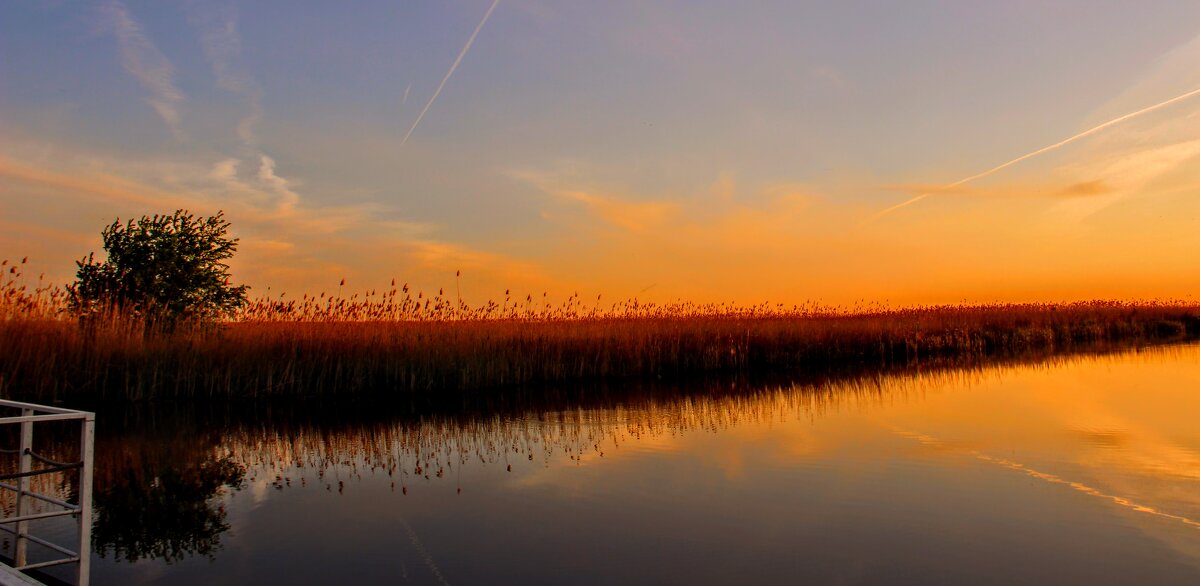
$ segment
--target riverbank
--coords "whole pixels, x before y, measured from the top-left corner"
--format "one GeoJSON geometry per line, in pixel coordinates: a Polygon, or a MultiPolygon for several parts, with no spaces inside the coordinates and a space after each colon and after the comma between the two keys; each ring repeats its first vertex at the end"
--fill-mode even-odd
{"type": "Polygon", "coordinates": [[[780,371],[838,371],[903,367],[949,360],[967,362],[1037,353],[1071,352],[1099,345],[1155,343],[1200,338],[1200,307],[1182,304],[1092,302],[1069,304],[951,306],[843,313],[762,309],[690,314],[665,308],[634,315],[528,315],[524,317],[404,320],[332,320],[242,319],[200,329],[155,334],[134,320],[113,319],[84,330],[73,320],[42,314],[0,320],[0,393],[8,397],[47,402],[83,398],[89,401],[201,398],[336,397],[384,394],[420,394],[601,380],[681,378],[699,374],[780,371]]]}

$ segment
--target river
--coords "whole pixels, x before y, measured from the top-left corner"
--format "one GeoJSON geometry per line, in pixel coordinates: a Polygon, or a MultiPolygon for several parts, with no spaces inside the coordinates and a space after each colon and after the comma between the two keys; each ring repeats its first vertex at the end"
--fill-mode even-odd
{"type": "Polygon", "coordinates": [[[585,389],[427,407],[410,403],[254,405],[220,409],[160,405],[99,414],[93,584],[728,584],[732,583],[921,584],[1199,584],[1200,569],[1200,346],[1186,345],[960,369],[947,368],[791,382],[727,380],[585,389]]]}

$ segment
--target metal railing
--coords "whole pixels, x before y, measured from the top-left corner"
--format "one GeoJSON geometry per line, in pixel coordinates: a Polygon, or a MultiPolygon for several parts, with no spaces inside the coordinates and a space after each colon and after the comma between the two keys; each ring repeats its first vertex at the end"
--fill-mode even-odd
{"type": "Polygon", "coordinates": [[[0,530],[16,536],[13,552],[13,568],[23,571],[70,563],[78,564],[78,585],[88,585],[90,569],[91,511],[94,453],[94,413],[5,400],[0,400],[0,407],[20,410],[20,416],[0,417],[0,426],[7,424],[20,425],[19,447],[15,450],[0,448],[0,454],[19,455],[19,465],[15,473],[0,473],[0,489],[17,493],[14,516],[0,518],[0,530]],[[58,462],[33,451],[34,423],[72,420],[80,422],[80,460],[75,462],[58,462]],[[30,521],[71,515],[76,518],[78,526],[78,545],[75,551],[30,534],[29,529],[30,521]],[[31,490],[30,479],[36,476],[62,472],[78,469],[78,503],[74,504],[50,495],[31,490]],[[66,557],[29,564],[28,547],[31,542],[47,548],[66,557]],[[61,509],[42,512],[32,512],[34,501],[40,501],[61,509]],[[35,461],[40,467],[34,468],[35,461]]]}

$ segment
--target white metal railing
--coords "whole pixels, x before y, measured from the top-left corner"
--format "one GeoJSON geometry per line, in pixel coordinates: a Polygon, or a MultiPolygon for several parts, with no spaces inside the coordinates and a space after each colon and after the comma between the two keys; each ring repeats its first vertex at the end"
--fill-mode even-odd
{"type": "Polygon", "coordinates": [[[20,426],[20,438],[18,450],[0,449],[0,453],[19,455],[18,472],[0,474],[0,489],[17,493],[14,516],[0,518],[0,530],[16,535],[13,557],[13,568],[23,571],[70,563],[78,564],[77,584],[87,586],[90,572],[91,510],[94,455],[94,413],[0,399],[0,407],[19,410],[20,416],[0,417],[0,425],[11,424],[20,426]],[[33,451],[34,423],[72,420],[80,421],[80,460],[76,462],[57,462],[33,451]],[[78,545],[75,551],[30,534],[29,521],[65,516],[76,517],[78,525],[78,545]],[[30,478],[40,475],[62,472],[78,468],[78,503],[74,504],[50,495],[31,490],[30,478]],[[29,564],[28,547],[30,542],[43,546],[66,557],[29,564]],[[31,512],[34,500],[50,504],[61,509],[45,512],[31,512]],[[41,464],[35,469],[34,462],[41,464]]]}

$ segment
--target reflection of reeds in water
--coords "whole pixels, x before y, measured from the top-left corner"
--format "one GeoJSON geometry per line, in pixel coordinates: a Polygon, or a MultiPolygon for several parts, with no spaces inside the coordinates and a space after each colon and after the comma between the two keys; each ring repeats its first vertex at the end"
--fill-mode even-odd
{"type": "MultiPolygon", "coordinates": [[[[653,384],[623,394],[579,399],[574,408],[569,401],[552,403],[548,409],[522,410],[518,407],[501,414],[462,414],[422,415],[416,420],[366,422],[354,425],[290,424],[232,427],[222,441],[234,460],[246,465],[250,481],[265,477],[281,490],[310,473],[329,490],[344,490],[344,480],[370,474],[387,474],[405,492],[414,482],[448,477],[455,469],[470,465],[497,466],[509,469],[515,461],[575,463],[617,451],[624,445],[664,436],[719,432],[733,428],[771,422],[815,419],[843,410],[858,410],[920,398],[927,390],[956,386],[972,386],[1002,375],[1011,366],[1029,367],[1029,360],[954,368],[912,369],[889,374],[820,379],[816,381],[752,386],[741,380],[700,384],[682,388],[653,384]]],[[[1036,364],[1046,368],[1093,360],[1129,360],[1141,355],[1151,359],[1177,351],[1172,347],[1099,355],[1066,355],[1036,364]]]]}
{"type": "MultiPolygon", "coordinates": [[[[903,368],[888,374],[829,376],[796,381],[786,379],[752,380],[738,376],[685,384],[668,382],[570,388],[536,392],[522,399],[499,401],[489,394],[460,395],[447,405],[382,402],[249,403],[231,406],[211,402],[132,405],[100,413],[96,455],[96,551],[122,559],[179,559],[191,555],[213,555],[227,526],[222,495],[246,485],[255,489],[354,491],[359,477],[388,478],[398,496],[449,482],[467,490],[460,472],[469,467],[502,473],[525,466],[582,465],[664,436],[711,433],[776,421],[816,419],[842,410],[858,410],[905,401],[919,401],[926,392],[950,386],[968,387],[1003,375],[1010,367],[1049,367],[1083,361],[1171,360],[1188,348],[1162,347],[1096,355],[1059,355],[1047,361],[1016,359],[984,366],[903,368]]],[[[65,460],[76,453],[76,443],[64,435],[59,443],[47,434],[39,450],[65,460]]],[[[42,478],[51,493],[57,479],[42,478]]]]}
{"type": "MultiPolygon", "coordinates": [[[[663,436],[719,432],[736,427],[773,421],[814,418],[838,409],[900,399],[912,390],[909,386],[895,387],[885,380],[871,379],[843,383],[834,388],[799,386],[751,390],[710,390],[721,394],[647,398],[620,405],[487,417],[429,417],[413,422],[395,423],[381,422],[344,428],[306,427],[279,432],[269,428],[237,428],[222,440],[234,460],[247,467],[248,482],[266,480],[278,489],[314,482],[330,491],[344,492],[345,482],[368,475],[387,474],[396,490],[406,493],[415,485],[447,478],[459,483],[457,472],[468,465],[510,470],[515,463],[533,462],[539,465],[574,464],[619,452],[623,447],[663,436]]],[[[928,377],[923,384],[938,384],[928,377]]]]}
{"type": "MultiPolygon", "coordinates": [[[[80,431],[78,422],[50,422],[37,422],[34,427],[32,450],[35,454],[60,462],[76,462],[80,460],[79,443],[80,431]]],[[[52,496],[71,503],[77,503],[78,469],[31,476],[28,481],[33,492],[52,496]]],[[[19,469],[20,424],[8,424],[0,426],[0,449],[5,450],[0,455],[0,474],[16,473],[19,469]]],[[[16,492],[8,490],[0,490],[0,511],[5,516],[15,515],[16,492]]],[[[63,509],[35,499],[27,499],[34,512],[43,512],[63,509]]],[[[20,415],[19,409],[1,408],[0,416],[20,415]]],[[[31,464],[33,470],[45,468],[44,464],[35,461],[31,464]]],[[[0,481],[10,485],[18,485],[18,479],[0,481]]]]}
{"type": "MultiPolygon", "coordinates": [[[[50,473],[29,478],[29,487],[32,492],[57,498],[68,502],[77,503],[76,479],[77,471],[50,473]]],[[[7,490],[0,490],[0,517],[10,517],[16,515],[16,492],[7,490]]],[[[30,498],[25,500],[26,506],[25,514],[59,511],[63,508],[37,499],[30,498]]],[[[0,473],[10,473],[16,471],[18,466],[14,463],[5,462],[0,467],[0,473]]],[[[0,539],[7,543],[11,535],[5,532],[0,534],[0,539]]],[[[14,485],[16,481],[3,481],[14,485]]]]}
{"type": "Polygon", "coordinates": [[[477,307],[408,291],[406,287],[342,298],[259,299],[234,319],[214,327],[158,332],[121,311],[98,316],[81,325],[61,312],[62,294],[47,286],[28,291],[14,281],[0,279],[0,393],[36,400],[73,396],[96,400],[199,397],[350,396],[374,393],[414,394],[618,378],[678,378],[701,373],[804,368],[822,370],[884,368],[948,360],[984,360],[996,357],[1071,350],[1112,343],[1200,337],[1200,308],[1187,304],[1107,302],[905,308],[800,306],[625,302],[603,307],[583,303],[576,294],[558,306],[508,299],[477,307]]]}
{"type": "MultiPolygon", "coordinates": [[[[487,408],[399,417],[399,421],[377,414],[389,412],[388,407],[364,409],[376,412],[377,420],[338,424],[313,420],[298,424],[285,417],[272,425],[231,425],[219,443],[229,449],[230,458],[247,467],[249,480],[266,479],[281,490],[293,483],[316,481],[331,490],[344,490],[346,480],[372,474],[391,475],[397,488],[407,490],[414,482],[450,477],[460,468],[469,465],[494,466],[509,469],[514,462],[576,463],[620,450],[623,445],[659,437],[698,433],[716,433],[733,428],[778,421],[815,419],[844,410],[859,410],[921,398],[927,391],[949,387],[972,387],[1000,377],[1010,368],[1054,368],[1084,362],[1170,359],[1191,350],[1187,347],[1163,346],[1100,354],[1060,355],[1041,360],[1028,359],[957,367],[906,369],[891,373],[822,378],[806,382],[775,382],[754,384],[738,378],[679,386],[663,384],[633,385],[616,395],[593,389],[564,400],[500,406],[489,402],[487,408]],[[309,473],[317,477],[300,479],[309,473]]],[[[330,415],[330,420],[353,421],[353,414],[330,415]]]]}
{"type": "MultiPolygon", "coordinates": [[[[961,365],[950,363],[863,374],[827,375],[796,381],[773,376],[762,380],[734,376],[681,383],[639,383],[587,386],[539,391],[515,401],[497,401],[485,394],[457,395],[444,403],[415,404],[390,402],[336,403],[250,403],[218,408],[205,404],[134,405],[127,414],[118,409],[100,415],[107,429],[123,430],[116,435],[102,434],[98,437],[96,483],[99,491],[113,484],[153,484],[163,466],[200,470],[226,460],[246,469],[251,478],[271,478],[286,468],[320,471],[335,470],[353,476],[375,471],[402,478],[437,478],[467,463],[505,464],[520,460],[549,462],[558,457],[573,461],[586,454],[599,455],[628,441],[694,432],[717,432],[734,427],[788,419],[811,419],[844,409],[860,409],[920,396],[927,390],[950,386],[969,387],[1003,375],[1010,368],[1053,368],[1083,362],[1171,358],[1189,347],[1156,346],[1105,353],[1064,354],[961,365]]],[[[77,449],[68,440],[59,451],[49,448],[54,457],[77,449]]]]}

